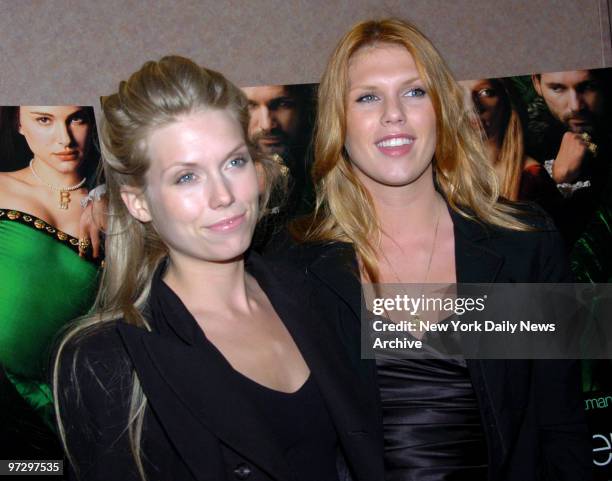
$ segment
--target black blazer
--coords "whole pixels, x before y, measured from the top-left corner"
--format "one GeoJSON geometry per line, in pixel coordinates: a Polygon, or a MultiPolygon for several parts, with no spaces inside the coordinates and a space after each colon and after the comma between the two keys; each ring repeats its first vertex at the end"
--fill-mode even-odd
{"type": "MultiPolygon", "coordinates": [[[[230,365],[210,343],[205,342],[201,329],[182,303],[161,279],[160,268],[153,281],[147,316],[152,332],[116,320],[69,344],[61,360],[59,404],[67,434],[67,446],[83,479],[118,480],[139,479],[132,456],[126,429],[134,369],[147,397],[143,434],[143,455],[145,470],[149,480],[180,480],[219,481],[236,479],[290,481],[295,478],[271,432],[254,407],[244,395],[230,365]]],[[[250,254],[246,269],[257,279],[298,346],[325,401],[339,437],[338,470],[340,480],[370,481],[383,479],[382,445],[376,442],[379,427],[371,414],[374,410],[360,398],[359,380],[351,368],[348,356],[338,345],[327,321],[309,307],[311,292],[306,286],[305,276],[279,264],[273,267],[255,254],[250,254]]]]}
{"type": "MultiPolygon", "coordinates": [[[[585,423],[580,388],[579,361],[547,360],[466,360],[479,406],[488,447],[489,479],[509,481],[562,480],[590,480],[592,466],[589,435],[585,423]]],[[[554,226],[541,210],[529,208],[525,218],[537,231],[520,232],[497,228],[467,219],[449,208],[454,228],[457,283],[568,282],[571,278],[563,243],[554,226]]],[[[289,247],[288,256],[301,266],[318,287],[316,295],[331,307],[328,316],[336,316],[336,327],[362,379],[364,394],[376,408],[376,417],[382,425],[382,413],[374,361],[360,359],[360,342],[361,294],[354,249],[348,243],[314,243],[289,247]]]]}

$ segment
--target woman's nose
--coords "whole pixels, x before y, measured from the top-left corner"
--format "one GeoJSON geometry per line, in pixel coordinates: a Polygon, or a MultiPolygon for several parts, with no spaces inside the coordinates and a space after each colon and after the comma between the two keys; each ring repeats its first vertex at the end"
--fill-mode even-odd
{"type": "Polygon", "coordinates": [[[58,122],[56,129],[57,142],[65,148],[69,147],[72,142],[72,138],[69,131],[68,127],[60,122],[58,122]]]}
{"type": "Polygon", "coordinates": [[[235,201],[230,182],[221,175],[218,179],[211,179],[210,185],[210,193],[209,204],[212,209],[216,209],[229,206],[235,201]]]}
{"type": "Polygon", "coordinates": [[[383,114],[381,120],[383,124],[389,124],[404,123],[405,117],[403,107],[400,100],[394,97],[385,99],[384,104],[384,109],[383,114]]]}

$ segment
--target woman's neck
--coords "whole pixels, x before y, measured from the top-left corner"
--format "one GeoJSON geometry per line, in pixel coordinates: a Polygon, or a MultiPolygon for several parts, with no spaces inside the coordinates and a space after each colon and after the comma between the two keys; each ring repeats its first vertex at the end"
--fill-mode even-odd
{"type": "Polygon", "coordinates": [[[169,287],[173,289],[190,310],[225,312],[229,310],[249,312],[250,308],[250,294],[249,283],[242,256],[233,261],[227,262],[214,262],[192,259],[179,254],[170,255],[169,264],[163,279],[169,287]]]}
{"type": "Polygon", "coordinates": [[[371,193],[379,222],[384,235],[397,239],[415,232],[430,230],[440,212],[440,209],[445,208],[443,197],[436,190],[431,176],[427,182],[416,183],[404,188],[389,187],[377,189],[371,193]]]}

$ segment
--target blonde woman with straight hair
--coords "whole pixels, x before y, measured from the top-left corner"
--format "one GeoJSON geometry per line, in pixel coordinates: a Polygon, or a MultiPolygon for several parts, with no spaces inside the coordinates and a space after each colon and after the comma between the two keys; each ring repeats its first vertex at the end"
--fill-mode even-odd
{"type": "Polygon", "coordinates": [[[382,449],[366,434],[376,424],[369,408],[359,400],[358,381],[327,325],[312,305],[302,305],[311,295],[302,275],[279,263],[267,262],[248,250],[257,221],[264,211],[272,187],[279,178],[276,163],[259,155],[247,141],[248,111],[246,97],[219,73],[200,67],[188,59],[172,56],[147,64],[119,85],[117,93],[103,98],[102,146],[109,205],[106,262],[93,314],[76,322],[60,342],[55,360],[54,383],[59,430],[71,463],[71,477],[90,480],[224,480],[228,479],[328,481],[382,479],[382,449]]]}
{"type": "Polygon", "coordinates": [[[590,467],[589,440],[582,416],[578,364],[564,361],[495,361],[448,358],[433,349],[429,359],[378,358],[375,362],[360,359],[361,283],[422,284],[422,294],[428,283],[450,285],[460,282],[563,282],[570,276],[560,239],[551,221],[537,207],[521,207],[500,199],[500,188],[495,171],[487,158],[481,135],[464,107],[463,93],[436,49],[412,24],[396,19],[362,21],[351,28],[341,39],[328,62],[319,89],[313,174],[317,197],[315,213],[291,226],[299,244],[289,252],[316,284],[317,297],[325,299],[364,382],[362,398],[370,400],[382,425],[387,481],[468,479],[491,480],[588,479],[590,467]]]}

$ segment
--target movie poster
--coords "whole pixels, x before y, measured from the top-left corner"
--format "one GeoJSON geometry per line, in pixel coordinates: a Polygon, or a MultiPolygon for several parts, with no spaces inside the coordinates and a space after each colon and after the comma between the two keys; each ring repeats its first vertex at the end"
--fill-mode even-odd
{"type": "MultiPolygon", "coordinates": [[[[92,108],[76,106],[2,107],[0,119],[0,339],[2,438],[13,440],[1,458],[61,459],[61,447],[57,440],[50,386],[49,353],[54,340],[65,324],[86,313],[93,301],[104,249],[100,249],[95,257],[90,238],[82,233],[82,215],[93,202],[104,202],[104,196],[88,196],[92,189],[103,182],[96,174],[100,156],[92,108]]],[[[554,221],[567,246],[573,272],[578,282],[607,283],[612,276],[612,181],[610,177],[612,157],[612,69],[543,73],[520,77],[461,81],[467,113],[481,132],[488,156],[498,177],[501,196],[513,202],[536,202],[554,221]]],[[[280,245],[286,222],[311,211],[314,206],[314,191],[310,177],[313,155],[312,143],[316,113],[316,85],[246,86],[250,114],[249,137],[261,152],[273,157],[284,169],[291,186],[285,200],[269,217],[273,220],[260,229],[255,238],[257,250],[270,253],[280,245]]],[[[583,366],[584,407],[593,439],[593,468],[597,480],[608,480],[612,475],[612,369],[609,361],[584,361],[583,366]]]]}

